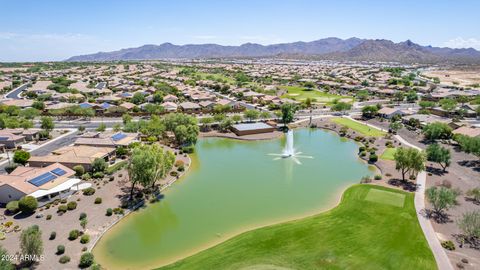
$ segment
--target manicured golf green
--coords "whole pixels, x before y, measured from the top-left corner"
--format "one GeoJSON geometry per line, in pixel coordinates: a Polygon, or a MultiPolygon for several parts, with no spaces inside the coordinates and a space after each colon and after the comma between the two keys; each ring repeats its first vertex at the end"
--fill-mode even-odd
{"type": "Polygon", "coordinates": [[[313,215],[335,206],[345,188],[360,181],[361,177],[374,174],[363,161],[358,158],[358,145],[351,140],[343,141],[337,134],[316,129],[300,129],[294,131],[294,147],[297,152],[302,152],[298,157],[280,158],[285,146],[285,138],[250,142],[227,139],[208,138],[200,139],[196,146],[196,152],[193,156],[193,168],[182,178],[164,192],[164,198],[158,202],[129,215],[107,232],[93,250],[96,260],[107,269],[150,269],[174,262],[221,243],[241,233],[253,229],[313,215]]]}
{"type": "Polygon", "coordinates": [[[380,157],[381,159],[388,160],[394,160],[394,154],[395,154],[397,149],[395,148],[386,148],[380,157]]]}
{"type": "Polygon", "coordinates": [[[330,120],[336,123],[347,127],[360,133],[365,136],[379,137],[383,136],[387,133],[385,132],[377,129],[366,125],[361,123],[359,123],[348,118],[341,117],[335,117],[330,120]]]}
{"type": "Polygon", "coordinates": [[[189,269],[323,269],[436,269],[435,260],[418,223],[414,206],[414,194],[372,185],[354,185],[345,191],[340,205],[329,211],[311,217],[258,229],[242,234],[214,247],[160,269],[189,269]]]}
{"type": "Polygon", "coordinates": [[[301,101],[310,98],[314,98],[317,102],[330,103],[337,99],[344,99],[349,102],[353,101],[353,98],[349,96],[344,96],[332,94],[326,92],[320,91],[317,89],[309,89],[304,87],[296,86],[281,86],[280,88],[285,90],[288,92],[281,96],[283,98],[288,98],[297,100],[301,101]]]}

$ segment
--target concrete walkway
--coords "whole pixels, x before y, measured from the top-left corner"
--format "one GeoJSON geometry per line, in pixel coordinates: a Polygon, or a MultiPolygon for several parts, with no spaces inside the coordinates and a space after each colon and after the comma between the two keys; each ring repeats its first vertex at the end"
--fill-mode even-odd
{"type": "MultiPolygon", "coordinates": [[[[417,189],[415,194],[414,203],[419,223],[436,260],[437,264],[439,270],[452,270],[454,269],[446,253],[444,248],[442,247],[438,238],[429,219],[426,218],[422,213],[426,209],[425,202],[426,171],[418,173],[416,181],[417,185],[417,189]]],[[[403,144],[407,146],[418,150],[422,150],[422,149],[410,143],[398,135],[393,136],[403,144]]],[[[348,118],[352,120],[380,130],[388,132],[388,131],[370,124],[359,121],[349,117],[348,118]]]]}

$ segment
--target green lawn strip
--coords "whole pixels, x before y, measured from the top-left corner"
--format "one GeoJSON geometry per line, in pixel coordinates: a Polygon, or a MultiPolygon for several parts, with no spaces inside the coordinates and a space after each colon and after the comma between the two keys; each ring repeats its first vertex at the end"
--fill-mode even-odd
{"type": "Polygon", "coordinates": [[[246,232],[218,245],[160,269],[283,269],[436,269],[436,264],[416,217],[413,199],[415,194],[387,188],[370,185],[355,185],[345,190],[340,205],[329,211],[307,218],[266,227],[246,232]],[[397,200],[404,195],[404,207],[393,206],[386,202],[397,200]],[[365,199],[373,189],[373,202],[365,199]]]}
{"type": "Polygon", "coordinates": [[[335,117],[330,120],[336,123],[347,127],[355,131],[360,133],[365,136],[369,136],[378,137],[384,136],[386,134],[385,132],[375,128],[366,125],[352,120],[347,118],[345,118],[335,117]]]}
{"type": "Polygon", "coordinates": [[[380,157],[381,159],[388,160],[394,160],[394,155],[397,149],[395,148],[386,148],[380,157]]]}
{"type": "Polygon", "coordinates": [[[288,98],[298,100],[304,100],[307,98],[315,98],[319,102],[330,103],[334,101],[332,100],[339,99],[348,99],[353,102],[353,97],[349,96],[344,96],[332,94],[325,92],[320,91],[317,89],[312,89],[310,90],[304,87],[296,86],[280,86],[281,89],[287,90],[288,93],[281,96],[283,98],[288,98]]]}

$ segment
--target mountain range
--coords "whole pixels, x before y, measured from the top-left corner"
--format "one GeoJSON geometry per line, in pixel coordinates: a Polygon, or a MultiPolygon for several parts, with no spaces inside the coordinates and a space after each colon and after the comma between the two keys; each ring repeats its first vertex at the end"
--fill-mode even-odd
{"type": "Polygon", "coordinates": [[[299,42],[264,45],[248,43],[237,46],[226,46],[215,44],[198,44],[176,45],[169,43],[165,43],[158,45],[144,45],[140,47],[123,49],[117,51],[96,53],[71,57],[65,61],[105,61],[170,59],[231,58],[276,57],[323,60],[356,61],[377,61],[411,63],[437,63],[441,62],[460,63],[480,63],[480,52],[472,48],[459,49],[424,46],[414,43],[409,40],[397,43],[383,39],[363,39],[355,38],[343,39],[332,37],[308,42],[299,42]]]}

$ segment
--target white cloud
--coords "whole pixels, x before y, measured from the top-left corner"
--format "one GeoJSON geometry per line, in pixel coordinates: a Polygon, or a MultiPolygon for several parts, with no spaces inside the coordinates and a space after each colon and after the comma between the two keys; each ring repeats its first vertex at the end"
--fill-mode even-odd
{"type": "Polygon", "coordinates": [[[444,46],[452,48],[471,48],[480,49],[480,39],[472,38],[466,38],[458,37],[444,42],[444,46]]]}

